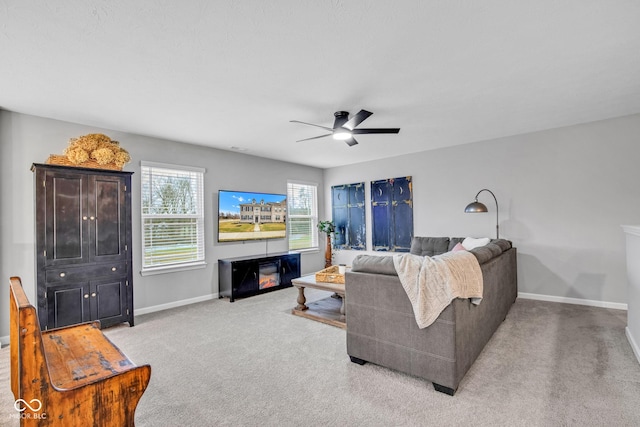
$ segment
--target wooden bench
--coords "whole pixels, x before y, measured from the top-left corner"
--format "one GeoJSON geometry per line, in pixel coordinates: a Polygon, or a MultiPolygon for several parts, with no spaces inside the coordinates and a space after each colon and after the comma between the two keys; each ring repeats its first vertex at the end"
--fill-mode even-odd
{"type": "Polygon", "coordinates": [[[151,369],[149,365],[135,366],[100,330],[99,322],[86,323],[41,332],[35,308],[28,301],[19,277],[11,277],[10,282],[10,323],[11,388],[16,400],[15,408],[20,411],[20,426],[134,426],[135,409],[150,380],[151,369]]]}

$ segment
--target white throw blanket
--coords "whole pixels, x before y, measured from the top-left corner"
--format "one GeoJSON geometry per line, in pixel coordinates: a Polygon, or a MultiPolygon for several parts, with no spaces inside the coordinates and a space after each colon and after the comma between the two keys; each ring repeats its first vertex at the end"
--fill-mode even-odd
{"type": "Polygon", "coordinates": [[[481,302],[483,291],[483,281],[481,269],[475,256],[467,251],[459,251],[455,252],[449,252],[432,257],[409,254],[394,255],[393,259],[395,268],[402,284],[411,302],[418,326],[422,329],[433,323],[444,309],[449,305],[454,298],[471,298],[473,303],[477,305],[481,302]]]}

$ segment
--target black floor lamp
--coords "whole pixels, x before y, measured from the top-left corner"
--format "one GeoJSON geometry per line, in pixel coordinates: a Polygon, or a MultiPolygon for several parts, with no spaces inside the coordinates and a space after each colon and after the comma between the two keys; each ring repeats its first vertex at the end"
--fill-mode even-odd
{"type": "Polygon", "coordinates": [[[498,203],[496,198],[493,192],[487,189],[482,189],[477,193],[475,197],[475,201],[467,205],[465,209],[465,213],[484,213],[488,212],[487,206],[478,201],[478,196],[484,191],[489,192],[493,197],[495,201],[496,205],[496,239],[499,239],[499,232],[498,209],[498,203]]]}

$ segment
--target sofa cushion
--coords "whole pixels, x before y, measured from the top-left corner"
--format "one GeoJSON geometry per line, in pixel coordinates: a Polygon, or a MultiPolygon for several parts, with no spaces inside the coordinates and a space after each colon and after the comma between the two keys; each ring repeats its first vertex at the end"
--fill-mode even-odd
{"type": "Polygon", "coordinates": [[[489,246],[491,245],[485,245],[487,246],[478,247],[469,251],[474,255],[475,255],[477,259],[479,264],[483,264],[496,256],[496,252],[502,253],[501,251],[497,246],[493,245],[493,250],[489,246]]]}
{"type": "Polygon", "coordinates": [[[449,243],[448,251],[452,251],[455,246],[460,243],[460,244],[463,242],[464,238],[456,237],[451,237],[449,243]]]}
{"type": "Polygon", "coordinates": [[[450,239],[447,237],[414,237],[411,244],[410,253],[419,256],[432,256],[441,254],[450,251],[449,245],[450,239]]]}
{"type": "Polygon", "coordinates": [[[512,243],[510,241],[503,239],[493,239],[491,243],[498,245],[502,250],[503,252],[506,251],[512,247],[512,243]]]}
{"type": "Polygon", "coordinates": [[[473,248],[484,246],[490,242],[490,238],[476,238],[468,237],[463,240],[462,245],[468,250],[475,249],[473,248]]]}
{"type": "Polygon", "coordinates": [[[392,256],[377,256],[360,254],[353,261],[351,271],[356,272],[390,275],[397,276],[392,256]]]}
{"type": "Polygon", "coordinates": [[[501,239],[497,239],[490,242],[490,243],[484,246],[478,247],[469,251],[475,255],[480,265],[498,256],[507,250],[511,248],[511,242],[501,239]]]}
{"type": "Polygon", "coordinates": [[[451,250],[451,252],[463,251],[466,250],[462,244],[463,243],[457,243],[451,250]]]}

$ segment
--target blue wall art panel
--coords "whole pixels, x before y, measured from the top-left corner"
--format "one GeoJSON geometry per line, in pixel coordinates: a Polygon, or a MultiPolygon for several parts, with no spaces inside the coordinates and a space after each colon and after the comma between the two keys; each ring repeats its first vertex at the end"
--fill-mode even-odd
{"type": "Polygon", "coordinates": [[[391,203],[392,203],[390,191],[389,180],[371,181],[371,196],[372,236],[372,242],[373,250],[380,251],[389,251],[391,247],[390,231],[391,215],[391,203]]]}
{"type": "Polygon", "coordinates": [[[334,243],[335,248],[346,249],[364,250],[366,246],[365,198],[365,185],[363,181],[362,183],[340,185],[332,187],[332,218],[336,228],[336,233],[334,243]]]}
{"type": "Polygon", "coordinates": [[[373,250],[382,251],[409,252],[413,233],[412,180],[410,176],[376,181],[371,181],[371,188],[372,238],[373,250]]]}
{"type": "Polygon", "coordinates": [[[348,189],[346,185],[340,185],[338,186],[332,186],[332,220],[336,227],[336,232],[334,236],[334,247],[339,248],[346,248],[346,231],[348,228],[349,219],[348,200],[348,189]]]}

